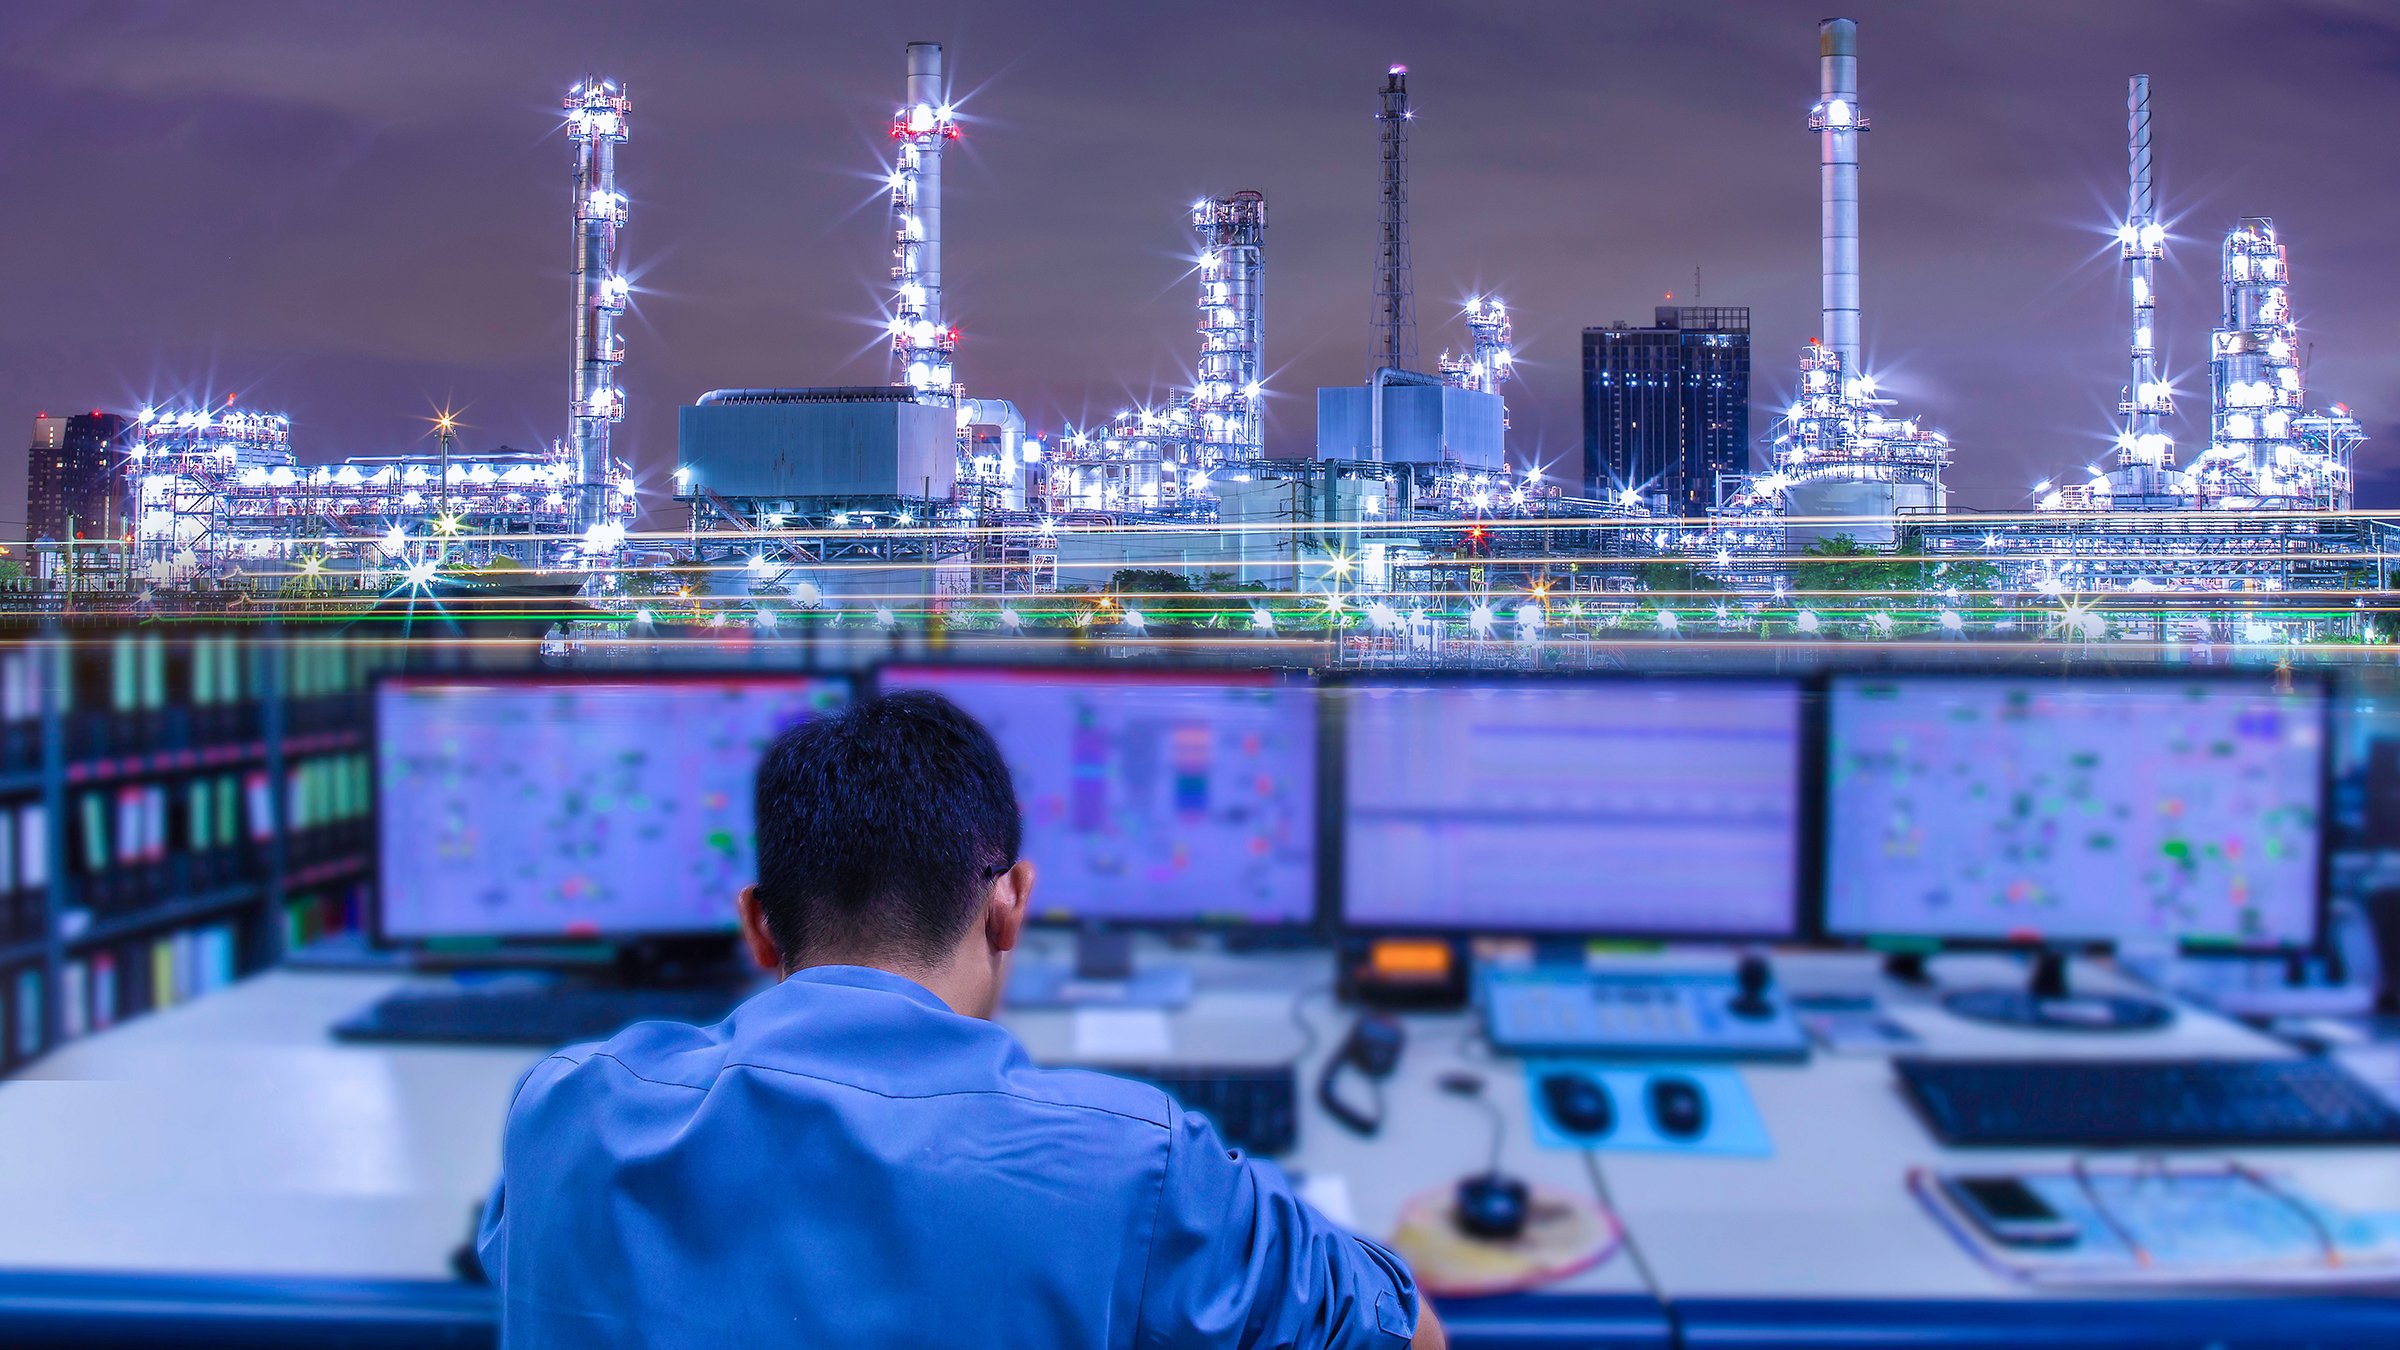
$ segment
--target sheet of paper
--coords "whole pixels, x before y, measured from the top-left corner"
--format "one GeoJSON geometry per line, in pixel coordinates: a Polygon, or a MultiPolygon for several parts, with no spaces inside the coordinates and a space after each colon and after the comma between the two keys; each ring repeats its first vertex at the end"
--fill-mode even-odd
{"type": "Polygon", "coordinates": [[[1163,1010],[1087,1008],[1074,1011],[1072,1024],[1073,1056],[1078,1059],[1105,1062],[1122,1062],[1162,1058],[1170,1053],[1169,1021],[1163,1010]]]}

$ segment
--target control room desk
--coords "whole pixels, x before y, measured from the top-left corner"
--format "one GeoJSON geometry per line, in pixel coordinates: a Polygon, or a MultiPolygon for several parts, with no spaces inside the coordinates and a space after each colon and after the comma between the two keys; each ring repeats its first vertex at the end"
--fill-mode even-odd
{"type": "MultiPolygon", "coordinates": [[[[64,1047],[0,1091],[0,1343],[99,1327],[155,1343],[214,1332],[229,1343],[323,1344],[337,1328],[353,1344],[486,1344],[493,1320],[489,1292],[451,1281],[447,1265],[496,1169],[500,1116],[530,1050],[336,1045],[323,1029],[392,987],[394,975],[279,972],[64,1047]]],[[[1537,1150],[1530,1141],[1521,1076],[1511,1061],[1490,1059],[1464,1017],[1410,1017],[1410,1043],[1378,1138],[1359,1141],[1307,1104],[1290,1167],[1322,1185],[1337,1177],[1362,1231],[1385,1233],[1405,1197],[1483,1166],[1490,1128],[1481,1109],[1434,1089],[1445,1069],[1474,1067],[1506,1121],[1503,1167],[1557,1187],[1606,1188],[1634,1246],[1545,1294],[1447,1304],[1445,1313],[1467,1346],[1973,1344],[2162,1345],[2400,1345],[2400,1304],[2370,1299],[2077,1299],[2024,1290],[1973,1265],[1917,1211],[1899,1184],[1910,1165],[1954,1162],[1917,1127],[1879,1060],[1820,1057],[1810,1065],[1743,1070],[1777,1147],[1773,1160],[1723,1160],[1537,1150]]],[[[1328,963],[1320,953],[1197,959],[1203,995],[1172,1021],[1170,1057],[1203,1062],[1330,1054],[1348,1020],[1327,997],[1328,963]]],[[[2282,1151],[2271,1160],[2360,1208],[2400,1208],[2400,1151],[2282,1151]]],[[[2054,1054],[2059,1040],[1970,1029],[1929,1006],[1895,1007],[1936,1049],[1975,1054],[2011,1043],[2054,1054]]],[[[2190,1014],[2141,1050],[2267,1049],[2246,1031],[2190,1014]]],[[[1008,1019],[1038,1057],[1071,1058],[1073,1019],[1064,1013],[1023,1012],[1008,1019]]],[[[1785,960],[1785,981],[1798,988],[1873,980],[1870,966],[1849,957],[1785,960]]]]}
{"type": "MultiPolygon", "coordinates": [[[[2058,1151],[1943,1148],[1922,1126],[1882,1056],[1819,1053],[1806,1065],[1749,1065],[1742,1072],[1775,1145],[1769,1160],[1688,1158],[1649,1153],[1609,1153],[1602,1168],[1610,1193],[1687,1345],[1711,1347],[1878,1344],[2129,1346],[2400,1345],[2400,1302],[2359,1297],[2250,1297],[2172,1292],[2105,1296],[2047,1291],[2018,1283],[1977,1263],[1931,1221],[1903,1183],[1910,1169],[1999,1170],[2063,1163],[2072,1155],[2058,1151]]],[[[1921,1053],[1987,1057],[2278,1055],[2289,1051],[2240,1025],[2188,1007],[2162,1032],[2120,1035],[2043,1032],[1985,1026],[1949,1016],[1931,994],[1886,981],[1872,959],[1846,953],[1779,956],[1777,976],[1788,993],[1873,993],[1887,1013],[1922,1037],[1921,1053]]],[[[2400,1148],[2286,1149],[2238,1152],[2246,1161],[2289,1171],[2312,1190],[2361,1209],[2400,1209],[2400,1148]]],[[[1934,961],[1934,976],[1945,983],[2022,983],[2023,967],[2005,958],[1958,956],[1934,961]]],[[[2078,985],[2114,988],[2110,973],[2076,964],[2078,985]]]]}

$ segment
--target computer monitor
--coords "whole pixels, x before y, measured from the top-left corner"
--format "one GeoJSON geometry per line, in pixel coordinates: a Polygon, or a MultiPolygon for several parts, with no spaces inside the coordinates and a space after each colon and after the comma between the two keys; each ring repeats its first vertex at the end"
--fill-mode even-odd
{"type": "Polygon", "coordinates": [[[1620,679],[1343,685],[1334,695],[1342,725],[1342,916],[1346,927],[1381,931],[1736,940],[1790,938],[1799,928],[1803,690],[1789,681],[1620,679]]]}
{"type": "Polygon", "coordinates": [[[1208,924],[1303,925],[1314,921],[1317,881],[1317,716],[1313,689],[1268,673],[1122,672],[1051,668],[906,666],[880,671],[878,690],[929,689],[952,701],[991,730],[1009,765],[1025,821],[1024,853],[1038,868],[1032,912],[1038,922],[1179,927],[1208,924]]]}
{"type": "Polygon", "coordinates": [[[847,703],[850,682],[840,677],[799,675],[528,677],[410,674],[379,681],[374,701],[377,814],[377,933],[387,943],[427,943],[450,939],[542,942],[717,935],[733,930],[735,894],[755,879],[754,778],[762,752],[780,732],[847,703]]]}
{"type": "Polygon", "coordinates": [[[2264,674],[2254,677],[1847,677],[1834,679],[1828,694],[1825,929],[1833,937],[2058,948],[2139,947],[2285,950],[2314,945],[2320,926],[2326,786],[2327,690],[2321,682],[2264,674]]]}

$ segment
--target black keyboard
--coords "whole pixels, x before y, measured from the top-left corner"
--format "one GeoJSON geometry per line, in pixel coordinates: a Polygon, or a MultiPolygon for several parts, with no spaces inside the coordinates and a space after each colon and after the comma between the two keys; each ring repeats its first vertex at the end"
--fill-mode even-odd
{"type": "Polygon", "coordinates": [[[1289,1064],[1232,1066],[1187,1064],[1124,1065],[1086,1065],[1096,1071],[1146,1082],[1163,1089],[1187,1110],[1206,1116],[1229,1145],[1255,1155],[1275,1156],[1290,1152],[1296,1146],[1298,1089],[1295,1070],[1289,1064]]]}
{"type": "Polygon", "coordinates": [[[2059,1060],[2053,1061],[1895,1059],[1903,1085],[1934,1132],[1946,1143],[1973,1146],[2060,1146],[2352,1144],[2400,1142],[2400,1110],[2331,1061],[2320,1059],[2059,1060]]]}
{"type": "Polygon", "coordinates": [[[742,991],[729,987],[640,987],[513,984],[403,989],[333,1027],[336,1038],[354,1041],[433,1042],[554,1046],[604,1039],[636,1021],[659,1020],[704,1024],[722,1019],[739,1000],[742,991]]]}

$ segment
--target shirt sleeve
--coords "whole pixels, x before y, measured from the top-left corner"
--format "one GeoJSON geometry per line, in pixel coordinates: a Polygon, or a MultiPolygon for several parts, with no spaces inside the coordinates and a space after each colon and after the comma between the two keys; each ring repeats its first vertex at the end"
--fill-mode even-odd
{"type": "Polygon", "coordinates": [[[1207,1121],[1176,1109],[1171,1123],[1165,1174],[1150,1246],[1135,1344],[1145,1350],[1177,1350],[1199,1346],[1292,1347],[1296,1350],[1399,1350],[1411,1343],[1419,1302],[1413,1276],[1398,1255],[1336,1226],[1298,1198],[1275,1169],[1231,1151],[1207,1121]]]}
{"type": "Polygon", "coordinates": [[[546,1080],[570,1063],[560,1055],[554,1054],[534,1063],[519,1079],[512,1096],[508,1116],[503,1126],[502,1175],[495,1180],[479,1220],[475,1241],[477,1258],[489,1283],[495,1287],[502,1287],[507,1266],[507,1242],[506,1179],[509,1136],[529,1090],[538,1091],[537,1079],[546,1080]]]}
{"type": "Polygon", "coordinates": [[[499,1287],[506,1264],[506,1245],[505,1180],[500,1179],[495,1181],[480,1218],[476,1240],[477,1258],[489,1284],[499,1287]]]}

